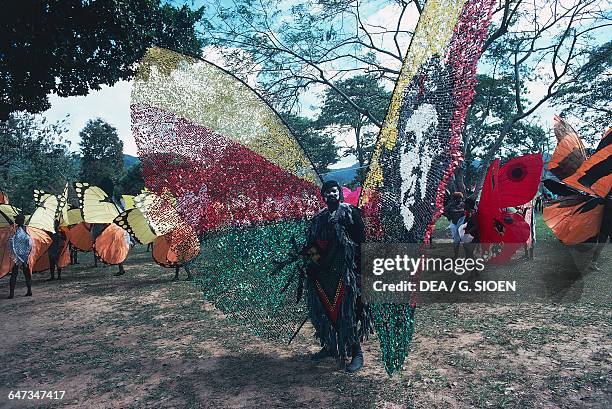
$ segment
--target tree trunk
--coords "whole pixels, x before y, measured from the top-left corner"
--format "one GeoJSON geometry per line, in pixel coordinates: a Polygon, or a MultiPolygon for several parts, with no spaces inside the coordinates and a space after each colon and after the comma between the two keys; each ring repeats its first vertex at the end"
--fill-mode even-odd
{"type": "Polygon", "coordinates": [[[361,137],[360,133],[361,129],[361,124],[358,124],[355,129],[356,137],[356,143],[357,157],[360,168],[364,166],[364,162],[365,162],[364,156],[365,156],[363,151],[360,137],[361,137]]]}
{"type": "Polygon", "coordinates": [[[464,181],[465,174],[463,165],[461,165],[456,168],[454,176],[454,180],[456,191],[458,191],[464,194],[465,196],[466,192],[466,187],[464,181]]]}
{"type": "Polygon", "coordinates": [[[479,192],[482,188],[488,169],[496,154],[499,150],[503,142],[505,137],[512,127],[517,120],[516,117],[511,117],[503,126],[499,135],[492,146],[487,153],[483,159],[481,166],[480,174],[478,180],[476,187],[475,192],[479,192]]]}

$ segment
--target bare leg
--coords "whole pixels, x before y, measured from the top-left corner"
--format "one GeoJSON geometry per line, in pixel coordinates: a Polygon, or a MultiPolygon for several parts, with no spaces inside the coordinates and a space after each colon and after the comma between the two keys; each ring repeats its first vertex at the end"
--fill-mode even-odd
{"type": "Polygon", "coordinates": [[[24,264],[22,267],[24,275],[26,280],[27,292],[24,296],[32,296],[31,284],[32,280],[32,274],[28,265],[24,264]]]}
{"type": "Polygon", "coordinates": [[[50,271],[50,278],[48,279],[49,281],[54,280],[55,276],[55,259],[51,257],[49,257],[50,271]]]}
{"type": "Polygon", "coordinates": [[[7,298],[12,299],[14,296],[14,292],[16,284],[17,275],[19,270],[17,265],[15,265],[12,270],[10,280],[10,290],[9,297],[7,298]]]}
{"type": "Polygon", "coordinates": [[[78,252],[70,243],[69,247],[70,255],[70,263],[71,265],[78,264],[77,257],[78,252]]]}
{"type": "Polygon", "coordinates": [[[115,276],[120,276],[126,273],[125,272],[122,262],[118,264],[118,269],[119,269],[117,273],[115,273],[115,276]]]}

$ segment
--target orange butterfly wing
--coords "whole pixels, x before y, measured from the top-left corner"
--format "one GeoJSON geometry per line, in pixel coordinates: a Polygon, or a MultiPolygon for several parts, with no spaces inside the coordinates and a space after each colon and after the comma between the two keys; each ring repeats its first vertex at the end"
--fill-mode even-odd
{"type": "Polygon", "coordinates": [[[612,127],[604,135],[595,153],[582,164],[576,172],[563,181],[573,187],[577,188],[604,198],[609,194],[612,189],[612,127]]]}
{"type": "Polygon", "coordinates": [[[577,134],[571,126],[558,116],[554,117],[554,129],[558,142],[557,146],[549,162],[549,169],[559,180],[563,180],[574,174],[582,165],[587,159],[586,151],[582,142],[577,134]]]}
{"type": "Polygon", "coordinates": [[[567,245],[582,243],[596,236],[600,231],[604,213],[604,206],[599,199],[580,195],[574,196],[567,196],[544,208],[543,214],[543,218],[546,224],[552,231],[557,238],[567,245]]]}

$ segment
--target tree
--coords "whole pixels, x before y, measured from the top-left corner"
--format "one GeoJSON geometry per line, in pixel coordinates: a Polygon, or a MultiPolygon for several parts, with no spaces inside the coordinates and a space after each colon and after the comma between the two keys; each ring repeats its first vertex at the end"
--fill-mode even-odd
{"type": "MultiPolygon", "coordinates": [[[[368,105],[358,105],[337,87],[336,82],[359,73],[366,73],[388,81],[392,86],[396,81],[412,35],[412,31],[425,4],[424,0],[313,0],[288,2],[284,0],[236,0],[229,2],[222,0],[212,0],[207,9],[206,38],[210,45],[218,47],[231,71],[239,76],[256,75],[262,93],[283,111],[289,111],[299,103],[299,98],[303,91],[314,85],[334,90],[346,101],[350,108],[367,116],[376,127],[380,128],[382,122],[369,112],[368,105]],[[371,16],[384,9],[383,21],[373,20],[371,16]]],[[[516,18],[522,0],[501,0],[493,16],[499,23],[491,30],[483,51],[507,33],[510,25],[516,18]]]]}
{"type": "Polygon", "coordinates": [[[404,25],[416,24],[416,18],[404,21],[409,16],[418,16],[422,8],[423,1],[385,0],[326,0],[289,2],[281,0],[236,0],[230,3],[223,0],[213,0],[208,8],[207,40],[221,52],[232,71],[241,77],[256,73],[260,91],[282,111],[290,111],[295,107],[302,92],[315,84],[336,91],[351,108],[369,118],[378,128],[381,120],[369,112],[369,106],[357,104],[337,86],[337,82],[360,73],[365,73],[395,82],[405,54],[411,33],[404,25]],[[367,20],[365,10],[378,10],[387,7],[393,7],[392,20],[385,22],[390,28],[381,27],[367,20]],[[382,42],[393,44],[383,48],[382,42]]]}
{"type": "MultiPolygon", "coordinates": [[[[422,11],[424,2],[401,0],[378,1],[366,0],[319,0],[287,3],[281,0],[235,0],[228,6],[224,0],[215,0],[210,7],[213,17],[208,22],[210,44],[219,46],[233,72],[239,75],[256,74],[262,93],[276,104],[288,110],[294,107],[305,90],[315,85],[336,91],[350,109],[368,117],[374,126],[380,127],[381,123],[369,110],[369,105],[357,104],[336,85],[356,72],[369,74],[395,83],[411,34],[406,19],[412,19],[422,11]],[[393,11],[384,23],[376,24],[369,20],[367,9],[393,7],[393,11]]],[[[595,52],[610,25],[610,13],[606,12],[607,2],[600,0],[529,2],[522,0],[501,0],[494,11],[493,24],[483,48],[484,62],[481,66],[489,74],[490,67],[497,67],[492,78],[512,82],[513,98],[507,114],[482,158],[487,166],[520,121],[525,121],[545,103],[563,95],[569,100],[580,90],[570,85],[587,81],[589,69],[588,60],[595,52]],[[530,94],[535,84],[545,88],[543,96],[530,94]]],[[[590,67],[600,69],[594,62],[590,67]]]]}
{"type": "Polygon", "coordinates": [[[82,181],[97,185],[105,178],[109,178],[116,183],[121,177],[123,173],[123,142],[119,139],[117,129],[99,118],[97,119],[88,121],[86,125],[80,133],[81,141],[79,145],[81,152],[81,172],[80,176],[82,181]]]}
{"type": "Polygon", "coordinates": [[[22,207],[25,212],[31,212],[33,208],[33,189],[40,189],[56,194],[62,193],[66,182],[73,181],[78,173],[79,165],[78,157],[69,151],[69,144],[65,139],[66,129],[63,122],[59,122],[51,124],[33,115],[24,113],[10,115],[6,121],[0,121],[0,171],[0,189],[8,194],[12,204],[18,207],[22,207]]]}
{"type": "Polygon", "coordinates": [[[124,176],[120,179],[118,184],[119,190],[119,194],[138,195],[145,187],[143,178],[142,173],[142,162],[137,162],[128,169],[124,176]]]}
{"type": "Polygon", "coordinates": [[[120,80],[126,80],[133,76],[136,62],[142,57],[147,47],[157,45],[194,55],[200,55],[203,42],[196,32],[195,25],[204,13],[203,7],[192,11],[186,6],[176,8],[167,4],[161,5],[160,0],[92,0],[52,0],[46,1],[24,0],[4,3],[0,19],[0,53],[2,57],[0,64],[0,120],[6,119],[10,112],[25,110],[33,113],[42,112],[50,107],[47,95],[54,93],[60,96],[85,95],[92,89],[100,89],[101,84],[111,85],[120,80]]]}
{"type": "Polygon", "coordinates": [[[578,0],[569,4],[556,0],[540,5],[514,0],[516,10],[521,5],[521,12],[516,14],[516,18],[510,19],[504,33],[496,42],[492,43],[484,59],[499,69],[500,78],[508,78],[512,83],[514,99],[493,142],[482,159],[482,166],[477,185],[478,190],[482,186],[488,166],[499,152],[516,124],[530,116],[546,102],[562,96],[575,95],[575,84],[587,79],[591,66],[588,62],[596,54],[599,47],[595,37],[597,33],[603,34],[612,24],[610,14],[605,11],[606,3],[598,0],[578,0]],[[529,84],[544,88],[542,95],[529,95],[529,84]]]}
{"type": "Polygon", "coordinates": [[[584,73],[576,82],[569,84],[567,88],[553,99],[565,107],[560,114],[565,115],[571,114],[581,119],[583,124],[580,128],[581,136],[591,143],[595,143],[601,136],[603,131],[612,125],[612,100],[609,93],[612,88],[612,41],[608,41],[593,51],[583,69],[584,73]]]}
{"type": "Polygon", "coordinates": [[[289,113],[285,113],[281,115],[290,128],[314,166],[316,171],[320,174],[328,173],[328,167],[339,161],[338,150],[335,144],[333,136],[327,135],[318,130],[316,126],[316,122],[308,118],[289,113]]]}
{"type": "MultiPolygon", "coordinates": [[[[457,173],[457,177],[463,179],[465,186],[472,187],[483,170],[481,164],[485,155],[490,151],[502,129],[503,124],[511,117],[515,100],[514,80],[510,77],[497,76],[494,69],[492,74],[479,74],[476,88],[476,93],[466,119],[466,126],[463,134],[464,164],[463,168],[457,173]]],[[[519,122],[508,131],[506,139],[499,153],[502,158],[509,158],[532,152],[544,152],[549,150],[548,143],[549,137],[545,130],[538,125],[519,122]]]]}
{"type": "Polygon", "coordinates": [[[350,147],[345,151],[345,155],[351,154],[356,156],[360,167],[364,167],[369,161],[373,148],[375,134],[366,130],[374,125],[371,116],[378,122],[382,122],[388,106],[391,94],[382,87],[376,77],[371,75],[359,75],[337,82],[336,87],[327,89],[325,93],[325,98],[317,122],[320,127],[334,125],[351,129],[355,132],[356,143],[354,147],[350,147]],[[369,115],[362,113],[351,108],[351,102],[360,106],[367,106],[369,115]],[[342,95],[347,96],[351,101],[346,100],[342,95]]]}

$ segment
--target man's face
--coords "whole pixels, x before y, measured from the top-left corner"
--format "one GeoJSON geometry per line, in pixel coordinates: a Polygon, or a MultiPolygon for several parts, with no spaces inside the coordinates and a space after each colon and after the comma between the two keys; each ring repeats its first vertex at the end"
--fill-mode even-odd
{"type": "Polygon", "coordinates": [[[325,201],[328,205],[338,203],[340,198],[340,191],[338,187],[334,186],[324,191],[323,196],[325,201]]]}

